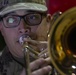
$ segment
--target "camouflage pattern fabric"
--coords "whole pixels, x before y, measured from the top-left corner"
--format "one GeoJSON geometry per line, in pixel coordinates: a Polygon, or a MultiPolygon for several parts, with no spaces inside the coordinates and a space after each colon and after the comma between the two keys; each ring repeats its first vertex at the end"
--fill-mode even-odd
{"type": "Polygon", "coordinates": [[[9,48],[5,48],[3,53],[0,57],[0,75],[20,75],[21,70],[22,72],[23,66],[15,60],[7,49],[9,48]]]}

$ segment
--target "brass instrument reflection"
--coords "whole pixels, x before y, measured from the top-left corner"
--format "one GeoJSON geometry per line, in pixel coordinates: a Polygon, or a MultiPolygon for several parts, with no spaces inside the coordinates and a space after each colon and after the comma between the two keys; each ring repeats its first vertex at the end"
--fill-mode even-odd
{"type": "Polygon", "coordinates": [[[60,74],[61,75],[76,75],[76,7],[74,7],[70,9],[63,13],[62,12],[62,16],[61,14],[57,19],[57,20],[54,21],[52,25],[51,29],[48,35],[48,40],[49,38],[48,43],[48,47],[50,55],[51,61],[54,66],[60,74]]]}

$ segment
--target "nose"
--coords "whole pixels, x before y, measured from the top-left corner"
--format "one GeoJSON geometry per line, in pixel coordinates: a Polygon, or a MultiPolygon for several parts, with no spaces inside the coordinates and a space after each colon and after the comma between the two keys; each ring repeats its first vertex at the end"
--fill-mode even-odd
{"type": "Polygon", "coordinates": [[[19,31],[19,33],[27,33],[28,34],[31,30],[31,28],[27,25],[23,19],[22,18],[18,29],[19,31]]]}

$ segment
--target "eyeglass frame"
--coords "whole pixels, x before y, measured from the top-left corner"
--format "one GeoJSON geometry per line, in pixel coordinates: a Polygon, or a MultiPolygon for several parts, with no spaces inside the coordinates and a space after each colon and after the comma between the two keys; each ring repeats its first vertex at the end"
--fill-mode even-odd
{"type": "Polygon", "coordinates": [[[10,13],[8,13],[2,16],[0,16],[0,21],[2,21],[4,26],[7,28],[14,28],[18,26],[19,26],[19,25],[21,21],[21,19],[23,19],[25,23],[29,26],[36,26],[40,24],[42,22],[43,16],[45,17],[47,13],[47,12],[42,13],[40,12],[32,12],[21,16],[17,15],[10,15],[13,16],[18,16],[20,19],[19,24],[15,26],[9,27],[7,27],[4,23],[3,17],[4,18],[8,16],[9,16],[10,13]],[[26,22],[25,17],[26,16],[30,14],[40,14],[41,18],[41,20],[38,24],[34,25],[30,25],[26,22]]]}

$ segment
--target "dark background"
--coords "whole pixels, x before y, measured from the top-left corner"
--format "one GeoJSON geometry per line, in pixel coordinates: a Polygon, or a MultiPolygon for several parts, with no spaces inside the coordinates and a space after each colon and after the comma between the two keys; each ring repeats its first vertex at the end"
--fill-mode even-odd
{"type": "Polygon", "coordinates": [[[48,0],[47,2],[48,10],[49,8],[48,13],[53,14],[58,11],[64,12],[65,11],[68,9],[72,8],[72,7],[76,6],[76,0],[48,0]]]}

